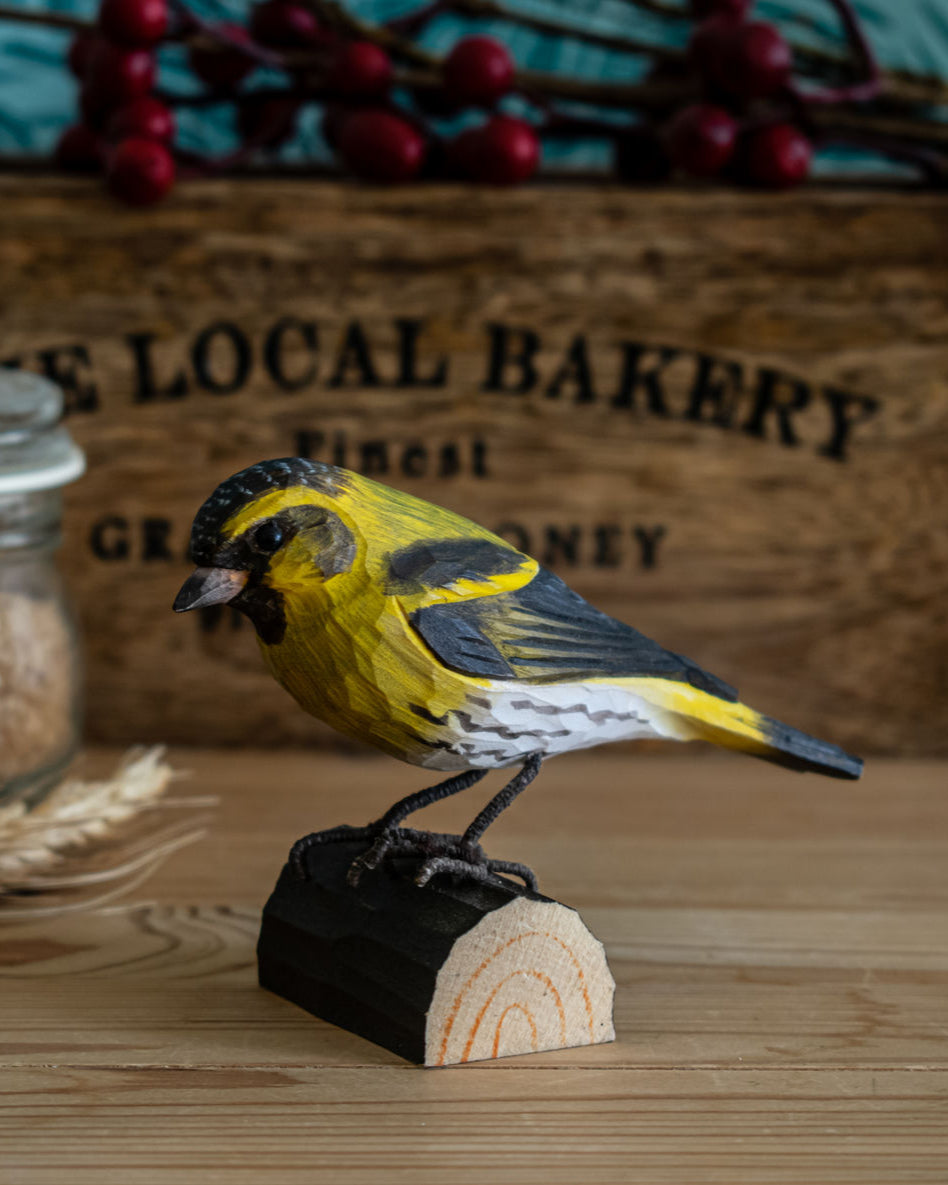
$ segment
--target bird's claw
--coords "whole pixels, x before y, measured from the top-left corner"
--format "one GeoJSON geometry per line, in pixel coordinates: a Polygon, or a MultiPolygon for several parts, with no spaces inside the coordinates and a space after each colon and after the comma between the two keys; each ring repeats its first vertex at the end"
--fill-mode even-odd
{"type": "Polygon", "coordinates": [[[512,875],[521,879],[528,890],[535,892],[539,889],[536,876],[529,867],[519,863],[489,859],[478,848],[478,859],[463,857],[443,855],[432,857],[425,861],[414,877],[415,885],[424,886],[435,876],[441,873],[454,875],[484,883],[495,883],[498,879],[512,875]]]}
{"type": "Polygon", "coordinates": [[[372,871],[378,868],[386,857],[398,844],[397,828],[387,828],[380,831],[374,831],[375,837],[371,847],[364,853],[353,861],[347,873],[347,883],[352,887],[357,887],[364,871],[372,871]]]}
{"type": "Polygon", "coordinates": [[[348,825],[341,825],[336,827],[309,834],[296,841],[291,848],[288,859],[291,868],[299,879],[308,880],[309,876],[306,864],[306,855],[311,847],[334,842],[346,842],[374,837],[377,833],[369,827],[355,827],[348,825]]]}

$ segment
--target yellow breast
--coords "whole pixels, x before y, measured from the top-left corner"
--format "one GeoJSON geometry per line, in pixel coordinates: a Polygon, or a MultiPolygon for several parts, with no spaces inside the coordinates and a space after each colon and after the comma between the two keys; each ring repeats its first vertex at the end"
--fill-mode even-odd
{"type": "Polygon", "coordinates": [[[487,681],[463,676],[441,667],[409,624],[396,598],[383,595],[371,582],[356,582],[328,581],[311,595],[288,597],[286,604],[287,628],[282,642],[273,646],[261,642],[261,651],[272,673],[305,710],[343,733],[418,765],[431,756],[431,729],[425,727],[425,715],[438,717],[463,705],[469,694],[487,686],[487,681]]]}

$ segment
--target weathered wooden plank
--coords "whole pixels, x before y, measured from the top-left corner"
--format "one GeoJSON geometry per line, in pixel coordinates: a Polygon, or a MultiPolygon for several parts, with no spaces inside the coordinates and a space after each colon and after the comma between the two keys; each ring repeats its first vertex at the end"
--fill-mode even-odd
{"type": "Polygon", "coordinates": [[[576,1070],[566,1090],[559,1070],[513,1071],[483,1065],[473,1070],[427,1070],[410,1068],[190,1070],[37,1069],[4,1074],[0,1104],[5,1170],[15,1185],[37,1185],[65,1172],[77,1182],[182,1184],[186,1182],[363,1182],[380,1177],[392,1182],[481,1182],[486,1174],[512,1175],[529,1185],[574,1183],[594,1178],[607,1184],[683,1181],[793,1185],[802,1180],[863,1185],[872,1182],[941,1183],[948,1149],[948,1078],[928,1072],[701,1070],[576,1070]]]}
{"type": "MultiPolygon", "coordinates": [[[[881,913],[896,908],[925,914],[948,906],[945,769],[943,762],[873,759],[861,781],[850,785],[695,746],[676,749],[690,756],[668,760],[645,754],[568,754],[545,765],[539,779],[487,835],[486,848],[493,857],[524,861],[537,870],[543,891],[582,910],[608,908],[690,909],[712,903],[720,909],[881,913]]],[[[172,749],[170,762],[190,777],[180,783],[180,793],[217,794],[220,801],[207,838],[172,857],[145,885],[138,896],[176,906],[222,903],[242,909],[262,906],[293,842],[303,833],[345,822],[358,825],[379,816],[392,801],[426,784],[425,772],[380,756],[364,759],[303,751],[219,753],[172,749]]],[[[421,812],[418,823],[436,830],[461,831],[503,780],[498,772],[477,788],[421,812]]],[[[90,776],[113,769],[118,755],[104,750],[85,759],[90,776]]]]}
{"type": "MultiPolygon", "coordinates": [[[[513,1066],[657,1067],[681,1065],[837,1068],[871,1066],[887,1069],[916,1065],[948,1070],[948,1043],[944,1031],[944,1000],[948,984],[947,972],[921,969],[903,957],[897,970],[821,965],[800,942],[794,964],[768,965],[767,955],[748,951],[744,961],[715,966],[710,939],[685,954],[695,962],[644,961],[611,952],[608,931],[604,936],[617,986],[614,1046],[531,1056],[513,1066]]],[[[3,980],[4,1009],[0,1022],[0,1065],[238,1066],[377,1065],[396,1063],[397,1057],[258,989],[250,942],[240,953],[243,966],[207,977],[183,963],[175,975],[138,974],[122,960],[94,975],[11,977],[3,980]]],[[[700,919],[707,937],[727,926],[712,910],[700,919]]]]}
{"type": "Polygon", "coordinates": [[[441,186],[396,193],[318,182],[241,181],[197,184],[155,212],[120,211],[83,183],[5,177],[0,245],[0,358],[57,374],[72,388],[73,428],[90,453],[90,475],[70,493],[66,551],[89,640],[90,728],[95,737],[200,741],[329,740],[329,734],[291,706],[263,672],[247,629],[234,630],[228,617],[182,622],[166,609],[185,570],[186,531],[193,511],[217,480],[262,457],[306,451],[377,475],[469,514],[536,552],[596,602],[740,685],[760,707],[859,750],[910,753],[948,752],[940,707],[948,634],[942,609],[948,556],[941,529],[948,500],[948,261],[944,195],[813,191],[789,196],[549,187],[497,194],[441,186]]]}
{"type": "MultiPolygon", "coordinates": [[[[948,972],[943,911],[900,908],[896,927],[890,910],[848,909],[713,908],[637,907],[585,907],[582,917],[609,947],[610,956],[631,965],[689,967],[815,968],[825,972],[858,969],[868,974],[889,971],[948,972]]],[[[160,906],[151,904],[25,923],[6,930],[0,954],[0,979],[31,979],[63,976],[89,978],[205,979],[245,981],[248,968],[254,967],[254,947],[260,922],[260,908],[229,906],[160,906]]]]}

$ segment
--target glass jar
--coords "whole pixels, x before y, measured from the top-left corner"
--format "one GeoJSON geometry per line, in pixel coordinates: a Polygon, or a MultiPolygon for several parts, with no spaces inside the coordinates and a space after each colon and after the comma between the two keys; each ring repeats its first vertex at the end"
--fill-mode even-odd
{"type": "Polygon", "coordinates": [[[57,782],[77,749],[81,728],[81,669],[76,624],[54,558],[61,536],[62,486],[80,476],[85,466],[83,454],[62,425],[63,399],[59,388],[35,374],[0,368],[0,804],[19,798],[34,804],[57,782]]]}

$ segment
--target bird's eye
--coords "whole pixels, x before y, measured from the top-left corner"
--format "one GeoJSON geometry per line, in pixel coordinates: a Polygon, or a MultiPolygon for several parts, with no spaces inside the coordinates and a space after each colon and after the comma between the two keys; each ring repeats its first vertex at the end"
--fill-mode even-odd
{"type": "Polygon", "coordinates": [[[274,554],[282,545],[285,538],[285,530],[275,519],[267,519],[255,528],[252,535],[252,542],[255,549],[264,554],[274,554]]]}

